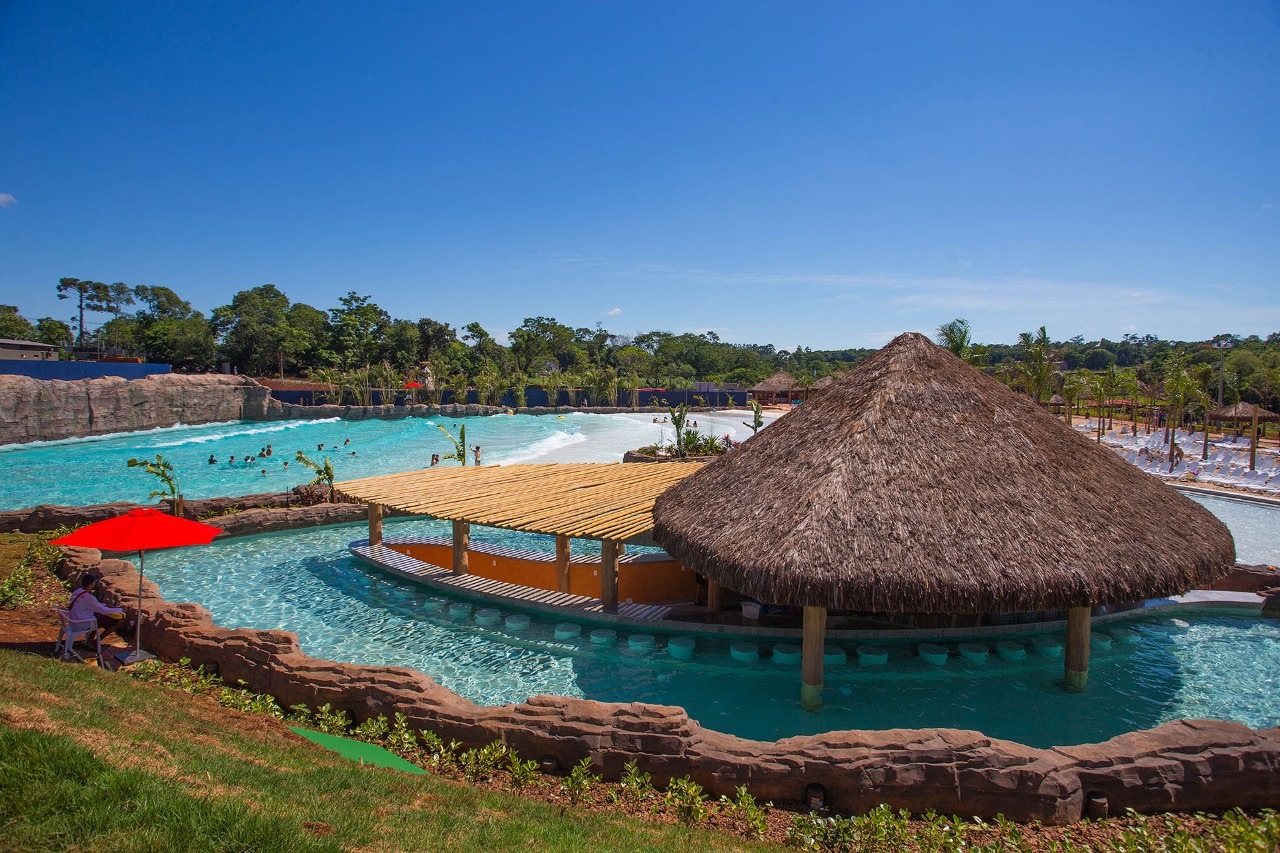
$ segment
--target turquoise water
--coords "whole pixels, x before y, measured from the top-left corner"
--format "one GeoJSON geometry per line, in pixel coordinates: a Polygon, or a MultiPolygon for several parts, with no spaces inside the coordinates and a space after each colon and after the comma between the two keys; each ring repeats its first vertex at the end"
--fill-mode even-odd
{"type": "MultiPolygon", "coordinates": [[[[309,472],[295,461],[294,452],[301,449],[314,459],[330,456],[340,480],[400,472],[428,466],[432,453],[452,453],[452,446],[436,425],[446,426],[456,434],[458,425],[466,425],[468,444],[481,444],[484,464],[586,461],[620,461],[626,450],[671,439],[672,427],[652,424],[652,415],[598,415],[574,413],[563,416],[509,416],[355,421],[329,420],[264,423],[246,422],[175,428],[67,441],[0,446],[0,480],[7,486],[0,494],[0,509],[24,508],[43,503],[82,505],[124,500],[144,502],[157,485],[155,478],[125,464],[130,457],[154,457],[158,452],[173,464],[183,493],[188,499],[285,491],[310,480],[309,472]],[[258,460],[257,453],[271,443],[273,457],[258,460]],[[239,460],[253,455],[252,464],[227,463],[232,454],[239,460]],[[219,462],[208,465],[211,452],[219,462]],[[328,450],[316,451],[322,441],[328,450]]],[[[744,439],[750,435],[741,414],[697,415],[704,432],[744,439]]]]}
{"type": "MultiPolygon", "coordinates": [[[[668,656],[662,635],[652,651],[632,653],[623,629],[616,649],[596,647],[587,639],[555,641],[554,623],[537,617],[525,632],[479,627],[472,618],[451,619],[435,594],[391,578],[348,557],[346,545],[365,533],[358,525],[234,539],[208,547],[149,554],[147,568],[168,599],[201,601],[222,625],[297,630],[305,651],[319,657],[360,663],[410,665],[482,705],[517,702],[539,693],[680,705],[708,727],[762,740],[846,728],[959,727],[1039,746],[1088,742],[1183,717],[1217,717],[1265,727],[1280,724],[1280,693],[1273,679],[1280,670],[1280,624],[1221,612],[1152,616],[1129,622],[1139,642],[1095,650],[1088,694],[1073,696],[1060,691],[1061,661],[1028,654],[1025,661],[972,664],[954,655],[944,670],[921,662],[912,643],[892,644],[889,666],[867,669],[855,663],[827,668],[826,705],[816,714],[798,708],[799,669],[773,664],[765,640],[760,664],[737,664],[728,654],[728,641],[700,639],[694,662],[679,662],[668,656]]],[[[293,450],[352,442],[332,456],[341,479],[416,469],[450,447],[434,425],[454,426],[462,421],[410,419],[397,421],[230,423],[0,449],[1,509],[48,503],[84,504],[116,500],[142,501],[154,486],[152,478],[124,466],[127,458],[162,453],[173,462],[188,498],[284,490],[308,479],[293,460],[293,450]],[[254,455],[270,441],[275,455],[247,466],[226,464],[228,455],[254,455]]],[[[671,428],[652,424],[652,416],[570,414],[563,418],[516,416],[465,419],[469,443],[481,443],[486,463],[620,460],[623,450],[671,438],[671,428]]],[[[1279,510],[1239,501],[1193,496],[1229,524],[1242,562],[1280,563],[1279,510]]],[[[476,528],[475,541],[553,550],[548,538],[476,528]]],[[[419,519],[388,521],[387,534],[448,535],[444,523],[419,519]]],[[[740,414],[699,417],[716,434],[748,435],[740,414]]],[[[585,553],[593,544],[575,539],[574,548],[585,553]]]]}
{"type": "Polygon", "coordinates": [[[1196,494],[1185,493],[1189,497],[1207,508],[1222,520],[1229,528],[1235,541],[1238,561],[1249,564],[1280,565],[1280,509],[1252,502],[1227,498],[1208,497],[1196,494]]]}
{"type": "MultiPolygon", "coordinates": [[[[1135,632],[1137,643],[1116,642],[1110,650],[1094,649],[1088,694],[1069,695],[1059,688],[1063,662],[1029,653],[1025,661],[972,664],[954,655],[945,669],[936,669],[916,657],[914,643],[890,644],[890,664],[881,668],[860,667],[856,662],[827,668],[826,704],[815,714],[798,708],[799,669],[772,663],[764,639],[760,664],[740,664],[728,656],[727,641],[699,638],[695,660],[681,663],[667,655],[664,635],[650,652],[631,653],[622,628],[616,648],[602,649],[584,637],[566,642],[553,639],[554,621],[536,616],[527,631],[479,627],[471,616],[456,620],[440,609],[442,597],[362,565],[346,554],[346,546],[364,533],[361,524],[233,539],[205,547],[149,554],[146,568],[168,599],[201,601],[223,626],[297,630],[304,650],[314,656],[358,663],[407,665],[433,676],[449,688],[483,705],[516,702],[544,693],[611,701],[640,701],[684,706],[704,726],[762,740],[831,730],[937,726],[972,729],[1037,746],[1090,742],[1184,717],[1214,717],[1261,726],[1280,725],[1280,623],[1220,611],[1148,616],[1121,624],[1135,632]]],[[[551,550],[551,540],[476,528],[475,540],[551,550]]],[[[387,522],[388,536],[445,534],[443,523],[417,519],[387,522]]],[[[843,644],[854,661],[854,643],[843,644]]]]}

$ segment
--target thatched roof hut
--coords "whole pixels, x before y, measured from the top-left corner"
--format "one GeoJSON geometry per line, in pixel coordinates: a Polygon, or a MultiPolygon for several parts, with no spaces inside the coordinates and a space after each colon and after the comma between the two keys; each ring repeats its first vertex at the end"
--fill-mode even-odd
{"type": "Polygon", "coordinates": [[[772,402],[779,396],[789,398],[791,392],[797,385],[797,381],[793,375],[784,370],[778,372],[749,389],[756,398],[766,402],[772,402]]]}
{"type": "Polygon", "coordinates": [[[797,385],[797,381],[794,376],[787,371],[781,370],[749,389],[754,393],[780,393],[788,391],[797,385]]]}
{"type": "Polygon", "coordinates": [[[1272,412],[1254,404],[1241,401],[1233,405],[1215,410],[1209,413],[1208,418],[1215,421],[1221,421],[1241,422],[1252,421],[1256,413],[1258,422],[1275,422],[1280,421],[1280,414],[1272,412]]]}
{"type": "Polygon", "coordinates": [[[1222,577],[1234,562],[1234,544],[1226,527],[1208,511],[1067,428],[1036,404],[977,371],[918,334],[903,334],[807,405],[785,416],[747,443],[667,491],[655,504],[655,539],[678,559],[721,584],[770,602],[883,612],[973,613],[1065,608],[1135,600],[1181,592],[1222,577]]]}

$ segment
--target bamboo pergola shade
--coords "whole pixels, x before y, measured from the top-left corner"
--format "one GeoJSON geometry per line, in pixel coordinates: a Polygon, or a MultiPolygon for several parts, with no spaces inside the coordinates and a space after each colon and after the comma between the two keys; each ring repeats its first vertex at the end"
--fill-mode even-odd
{"type": "Polygon", "coordinates": [[[591,463],[545,464],[481,467],[441,467],[336,483],[335,489],[351,499],[411,513],[493,527],[580,538],[623,541],[653,529],[653,503],[662,492],[703,466],[701,462],[673,462],[654,464],[591,463]]]}

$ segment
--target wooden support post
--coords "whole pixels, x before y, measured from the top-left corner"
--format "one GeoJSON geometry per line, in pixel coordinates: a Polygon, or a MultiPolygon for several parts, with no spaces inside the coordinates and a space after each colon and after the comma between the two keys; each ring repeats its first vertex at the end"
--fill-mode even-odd
{"type": "Polygon", "coordinates": [[[1091,631],[1090,606],[1071,608],[1068,611],[1067,643],[1065,653],[1065,687],[1068,692],[1083,692],[1087,687],[1091,631]]]}
{"type": "Polygon", "coordinates": [[[452,524],[453,552],[453,573],[457,575],[465,575],[469,573],[468,555],[470,527],[469,522],[454,520],[452,524]]]}
{"type": "Polygon", "coordinates": [[[1251,436],[1250,459],[1250,471],[1256,470],[1256,459],[1258,440],[1258,407],[1254,404],[1251,422],[1251,436]]]}
{"type": "Polygon", "coordinates": [[[570,590],[570,537],[563,535],[556,535],[556,591],[567,594],[570,590]]]}
{"type": "Polygon", "coordinates": [[[609,613],[617,613],[618,607],[618,543],[614,540],[603,540],[602,545],[601,570],[601,599],[604,612],[609,613]]]}
{"type": "Polygon", "coordinates": [[[721,617],[723,593],[723,589],[720,584],[713,580],[708,579],[707,584],[707,621],[713,623],[718,623],[721,617]]]}
{"type": "Polygon", "coordinates": [[[368,504],[369,546],[376,546],[382,544],[382,505],[375,503],[368,504]]]}
{"type": "Polygon", "coordinates": [[[826,608],[804,606],[803,611],[802,671],[801,705],[807,708],[816,708],[822,704],[823,675],[827,613],[826,608]]]}

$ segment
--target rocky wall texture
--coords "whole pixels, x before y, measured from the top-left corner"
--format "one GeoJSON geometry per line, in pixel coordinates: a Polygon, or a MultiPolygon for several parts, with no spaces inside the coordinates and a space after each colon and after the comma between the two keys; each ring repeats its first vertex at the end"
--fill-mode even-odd
{"type": "MultiPolygon", "coordinates": [[[[563,770],[587,756],[607,778],[618,778],[625,762],[633,759],[659,783],[688,774],[715,795],[744,784],[760,800],[804,801],[807,785],[822,784],[828,806],[841,813],[861,813],[882,803],[909,810],[1063,824],[1081,819],[1086,799],[1102,795],[1113,815],[1129,808],[1144,812],[1280,807],[1280,729],[1254,730],[1241,724],[1207,720],[1179,721],[1094,744],[1041,750],[967,731],[942,729],[834,732],[762,743],[701,728],[682,708],[635,703],[616,704],[541,695],[519,705],[480,707],[409,668],[353,665],[315,659],[301,652],[296,635],[289,632],[220,628],[201,605],[165,603],[154,584],[144,584],[144,644],[168,661],[186,657],[233,682],[242,678],[253,691],[272,694],[285,706],[302,703],[314,708],[326,702],[359,720],[402,712],[414,726],[475,746],[502,739],[526,759],[552,759],[563,770]]],[[[92,566],[103,574],[104,597],[132,607],[139,579],[130,562],[102,559],[97,551],[70,549],[62,570],[70,575],[92,566]]]]}
{"type": "MultiPolygon", "coordinates": [[[[508,413],[505,407],[469,404],[392,406],[359,406],[337,405],[303,406],[277,401],[266,387],[244,376],[159,374],[134,381],[115,377],[76,381],[38,380],[23,376],[0,374],[0,444],[25,443],[168,427],[180,424],[200,424],[242,420],[299,420],[337,417],[354,420],[418,417],[469,417],[508,413]]],[[[568,412],[614,413],[621,412],[667,413],[664,407],[613,408],[607,407],[532,407],[515,410],[522,414],[562,414],[568,412]]]]}
{"type": "Polygon", "coordinates": [[[268,390],[247,377],[211,375],[158,375],[136,380],[113,377],[76,381],[42,380],[6,374],[0,376],[0,444],[62,439],[173,426],[180,423],[195,424],[245,419],[262,420],[278,415],[279,403],[270,397],[268,390]]]}

